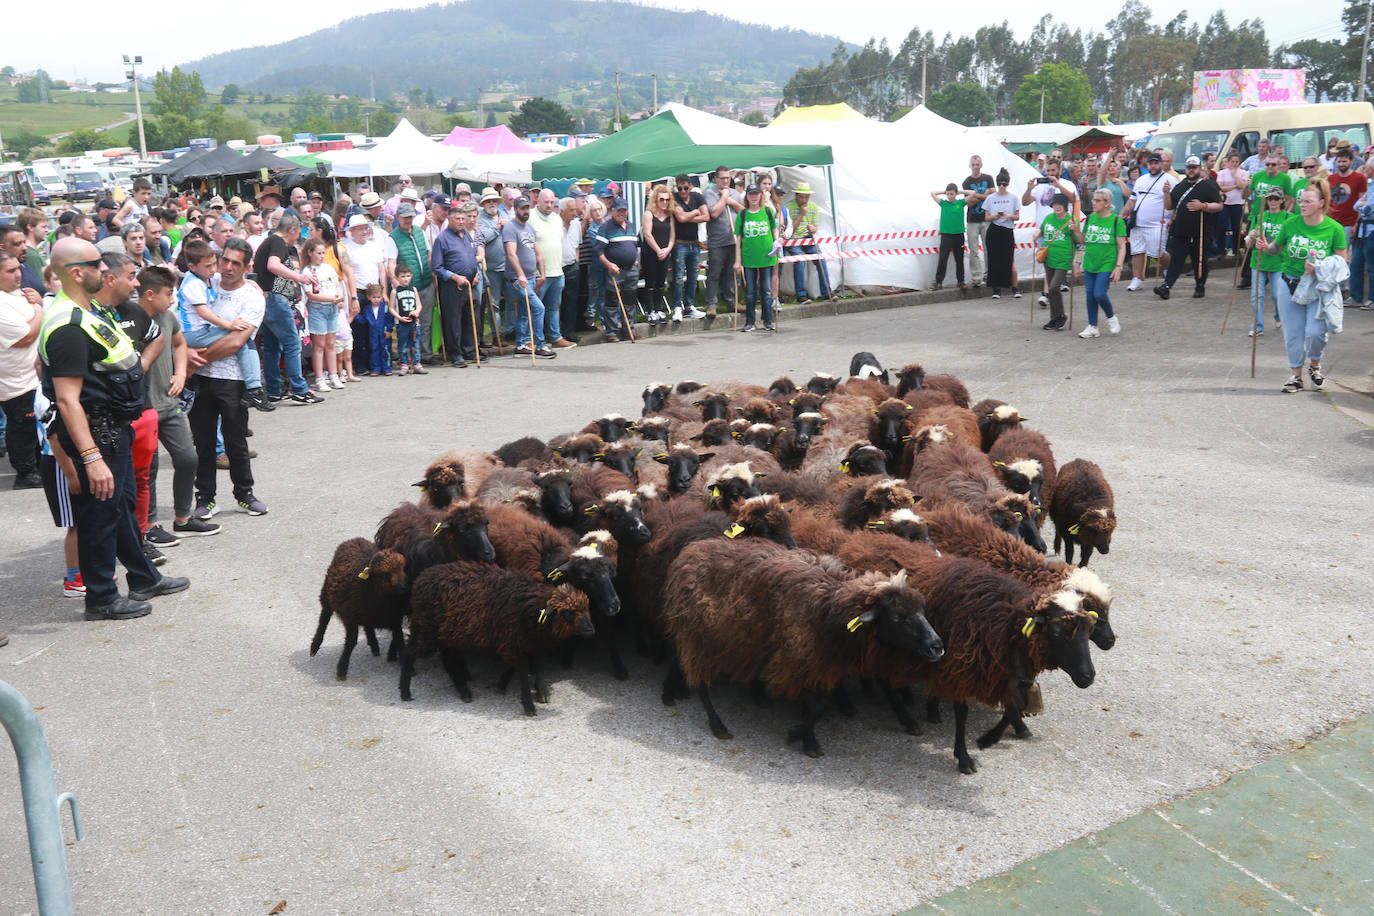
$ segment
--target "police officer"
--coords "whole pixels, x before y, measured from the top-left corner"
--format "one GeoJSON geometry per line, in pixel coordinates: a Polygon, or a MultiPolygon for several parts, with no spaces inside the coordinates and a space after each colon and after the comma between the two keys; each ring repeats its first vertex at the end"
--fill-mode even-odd
{"type": "Polygon", "coordinates": [[[133,431],[130,424],[142,412],[145,396],[139,356],[128,336],[92,305],[94,294],[101,288],[106,267],[95,244],[76,237],[60,239],[52,249],[51,262],[62,288],[44,312],[39,341],[45,395],[57,406],[49,428],[75,465],[81,491],[72,497],[82,576],[86,586],[86,620],[125,619],[144,616],[151,611],[150,598],[184,590],[190,586],[187,578],[161,576],[144,554],[135,514],[135,480],[132,459],[133,431]],[[114,579],[116,558],[127,568],[128,597],[120,596],[114,579]]]}

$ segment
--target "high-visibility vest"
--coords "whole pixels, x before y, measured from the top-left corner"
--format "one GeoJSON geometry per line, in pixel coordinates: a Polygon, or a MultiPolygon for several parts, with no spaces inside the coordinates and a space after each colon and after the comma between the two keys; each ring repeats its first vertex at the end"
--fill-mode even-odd
{"type": "MultiPolygon", "coordinates": [[[[83,309],[64,292],[59,292],[43,313],[39,338],[39,354],[46,366],[48,362],[47,343],[53,332],[69,324],[78,327],[103,355],[88,362],[80,399],[85,410],[112,415],[117,420],[130,421],[142,413],[146,397],[140,355],[128,335],[116,324],[108,320],[95,309],[83,309]]],[[[50,390],[51,380],[45,372],[44,378],[45,392],[52,399],[56,394],[50,390]]]]}

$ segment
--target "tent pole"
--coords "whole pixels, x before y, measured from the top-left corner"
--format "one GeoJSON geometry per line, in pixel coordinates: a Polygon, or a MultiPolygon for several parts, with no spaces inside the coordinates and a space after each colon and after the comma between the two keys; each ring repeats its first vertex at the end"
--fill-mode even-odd
{"type": "MultiPolygon", "coordinates": [[[[833,231],[836,236],[840,235],[838,216],[834,191],[833,174],[833,164],[825,166],[825,173],[827,181],[829,199],[832,213],[832,221],[833,231]]],[[[839,290],[844,287],[844,259],[837,259],[837,265],[839,276],[839,285],[831,284],[832,294],[838,297],[839,290]]],[[[824,264],[824,258],[820,262],[824,264]]]]}

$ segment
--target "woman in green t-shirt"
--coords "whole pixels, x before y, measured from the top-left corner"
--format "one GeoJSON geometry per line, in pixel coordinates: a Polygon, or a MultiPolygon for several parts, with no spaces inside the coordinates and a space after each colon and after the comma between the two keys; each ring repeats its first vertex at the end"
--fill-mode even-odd
{"type": "MultiPolygon", "coordinates": [[[[1257,249],[1250,256],[1250,265],[1254,279],[1252,285],[1252,302],[1254,317],[1248,336],[1256,336],[1264,333],[1263,318],[1266,289],[1274,303],[1274,319],[1276,327],[1282,327],[1278,310],[1277,287],[1282,283],[1281,270],[1283,259],[1281,255],[1264,253],[1257,249]]],[[[1260,208],[1251,213],[1252,227],[1268,238],[1276,238],[1284,224],[1292,214],[1287,208],[1287,198],[1282,189],[1276,186],[1270,186],[1265,189],[1260,208]]]]}
{"type": "Polygon", "coordinates": [[[1088,313],[1088,326],[1078,335],[1082,338],[1095,338],[1100,336],[1098,325],[1098,310],[1100,306],[1107,319],[1110,334],[1119,334],[1120,325],[1108,296],[1109,285],[1119,280],[1121,267],[1124,261],[1128,232],[1123,219],[1115,213],[1113,195],[1108,188],[1099,188],[1092,195],[1093,211],[1088,217],[1083,228],[1084,252],[1082,266],[1088,313]]]}
{"type": "Polygon", "coordinates": [[[745,208],[737,215],[735,228],[736,244],[735,270],[744,274],[746,294],[746,323],[743,332],[754,332],[755,302],[761,302],[764,330],[776,330],[773,319],[771,276],[773,266],[777,264],[776,245],[779,234],[777,218],[769,208],[763,206],[761,187],[751,184],[745,191],[745,208]]]}
{"type": "Polygon", "coordinates": [[[1066,194],[1055,194],[1051,201],[1052,212],[1048,214],[1034,235],[1037,244],[1043,243],[1049,251],[1044,263],[1049,294],[1051,317],[1042,329],[1055,331],[1062,330],[1067,320],[1063,305],[1063,295],[1060,287],[1064,285],[1069,271],[1072,267],[1075,244],[1083,242],[1083,235],[1069,211],[1070,201],[1066,194]]]}
{"type": "Polygon", "coordinates": [[[1299,213],[1285,221],[1276,237],[1271,239],[1257,231],[1251,232],[1261,252],[1273,255],[1282,254],[1281,275],[1276,291],[1292,377],[1280,389],[1287,394],[1303,390],[1302,370],[1304,359],[1309,361],[1309,376],[1315,388],[1320,389],[1325,380],[1319,363],[1330,331],[1325,319],[1319,316],[1320,300],[1305,305],[1293,302],[1292,295],[1304,273],[1314,273],[1317,263],[1331,256],[1349,257],[1344,227],[1326,215],[1331,201],[1329,184],[1319,179],[1309,183],[1299,197],[1299,213]]]}

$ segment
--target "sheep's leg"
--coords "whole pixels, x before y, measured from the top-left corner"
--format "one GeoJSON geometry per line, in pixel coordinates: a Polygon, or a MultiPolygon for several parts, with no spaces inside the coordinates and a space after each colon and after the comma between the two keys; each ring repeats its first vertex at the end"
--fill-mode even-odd
{"type": "Polygon", "coordinates": [[[614,678],[624,681],[629,679],[629,673],[624,663],[617,646],[614,634],[611,630],[612,623],[603,619],[603,625],[597,627],[597,634],[607,648],[611,661],[614,678]]]}
{"type": "Polygon", "coordinates": [[[1053,553],[1059,553],[1061,548],[1062,535],[1057,525],[1056,524],[1053,545],[1053,553]]]}
{"type": "Polygon", "coordinates": [[[1078,565],[1081,567],[1086,567],[1093,549],[1090,544],[1082,543],[1080,544],[1081,552],[1081,559],[1078,565]]]}
{"type": "Polygon", "coordinates": [[[1013,707],[1007,711],[1012,716],[1011,723],[1013,730],[1014,737],[1018,739],[1024,740],[1032,737],[1032,733],[1026,725],[1022,714],[1022,710],[1018,707],[1013,707]]]}
{"type": "Polygon", "coordinates": [[[873,679],[865,677],[859,679],[859,685],[861,694],[866,698],[872,698],[874,694],[873,679]]]}
{"type": "Polygon", "coordinates": [[[927,722],[936,723],[942,722],[938,697],[927,697],[925,717],[927,722]]]}
{"type": "Polygon", "coordinates": [[[879,681],[881,688],[888,703],[899,723],[909,735],[923,735],[923,730],[916,718],[912,716],[899,696],[899,692],[895,690],[885,681],[879,681]]]}
{"type": "Polygon", "coordinates": [[[507,666],[500,675],[496,684],[497,689],[504,695],[514,674],[515,670],[513,666],[507,666]]]}
{"type": "Polygon", "coordinates": [[[968,712],[968,704],[963,702],[954,703],[956,727],[954,754],[958,763],[959,771],[964,774],[974,774],[977,770],[976,760],[968,754],[966,744],[966,724],[968,712]]]}
{"type": "Polygon", "coordinates": [[[387,658],[388,663],[396,661],[399,655],[400,648],[404,645],[404,633],[399,625],[391,629],[392,637],[388,647],[387,658]]]}
{"type": "Polygon", "coordinates": [[[565,640],[560,646],[560,662],[563,668],[570,669],[573,665],[573,657],[574,649],[572,640],[565,640]]]}
{"type": "MultiPolygon", "coordinates": [[[[1063,538],[1063,561],[1067,564],[1072,564],[1074,551],[1074,541],[1070,535],[1065,534],[1063,538]]],[[[1056,534],[1056,543],[1058,543],[1059,534],[1056,534]]]]}
{"type": "Polygon", "coordinates": [[[842,715],[849,717],[853,717],[857,715],[857,710],[844,685],[842,683],[836,685],[832,692],[832,696],[836,707],[842,715]]]}
{"type": "Polygon", "coordinates": [[[531,677],[528,662],[525,658],[521,658],[515,663],[520,677],[521,695],[521,705],[526,716],[536,716],[537,712],[533,700],[531,686],[531,677]]]}
{"type": "Polygon", "coordinates": [[[701,701],[706,710],[711,731],[716,738],[724,740],[732,739],[733,736],[720,718],[712,702],[707,684],[702,684],[698,689],[701,701]]]}
{"type": "Polygon", "coordinates": [[[905,705],[913,705],[915,701],[913,692],[911,687],[908,686],[895,689],[898,696],[905,705]]]}
{"type": "Polygon", "coordinates": [[[327,607],[322,606],[319,619],[318,626],[310,645],[310,657],[315,656],[321,646],[328,625],[333,615],[332,610],[327,607]]]}
{"type": "Polygon", "coordinates": [[[679,662],[674,655],[664,681],[661,696],[663,706],[673,706],[679,697],[680,691],[687,690],[684,676],[679,662]]]}
{"type": "Polygon", "coordinates": [[[338,680],[346,680],[351,655],[356,645],[358,637],[358,629],[356,625],[348,624],[346,628],[346,637],[342,653],[336,667],[336,676],[338,680]]]}
{"type": "Polygon", "coordinates": [[[440,652],[441,660],[463,702],[467,703],[472,701],[472,696],[468,686],[468,673],[461,654],[458,650],[444,648],[440,652]]]}
{"type": "Polygon", "coordinates": [[[399,682],[400,697],[404,702],[413,700],[410,688],[410,683],[414,673],[415,651],[413,646],[403,646],[401,653],[401,670],[399,682]]]}
{"type": "Polygon", "coordinates": [[[750,682],[749,689],[750,695],[754,703],[761,708],[771,708],[771,700],[767,693],[763,681],[756,679],[750,682]]]}
{"type": "Polygon", "coordinates": [[[977,740],[977,746],[981,749],[986,749],[999,742],[1006,728],[1012,723],[1014,706],[1008,706],[997,723],[977,740]]]}
{"type": "Polygon", "coordinates": [[[547,705],[550,701],[550,692],[543,679],[537,655],[530,653],[528,665],[533,676],[534,696],[537,702],[547,705]]]}
{"type": "Polygon", "coordinates": [[[803,691],[801,697],[803,719],[801,723],[789,730],[787,738],[788,744],[798,740],[802,742],[804,752],[809,757],[818,758],[824,754],[815,735],[815,725],[821,716],[822,706],[818,697],[808,691],[803,691]]]}
{"type": "Polygon", "coordinates": [[[373,656],[380,656],[380,648],[374,628],[371,626],[365,626],[364,630],[367,642],[373,656]]]}

